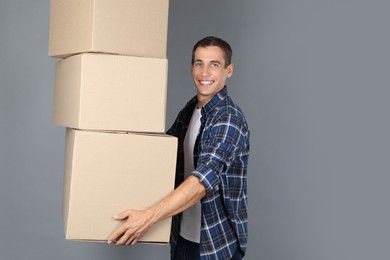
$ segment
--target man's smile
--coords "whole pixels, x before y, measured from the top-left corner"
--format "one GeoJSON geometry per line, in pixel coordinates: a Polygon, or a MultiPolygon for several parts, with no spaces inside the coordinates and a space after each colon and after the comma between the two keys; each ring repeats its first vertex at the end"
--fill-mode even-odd
{"type": "Polygon", "coordinates": [[[210,85],[214,83],[214,81],[210,80],[199,80],[198,82],[202,85],[210,85]]]}

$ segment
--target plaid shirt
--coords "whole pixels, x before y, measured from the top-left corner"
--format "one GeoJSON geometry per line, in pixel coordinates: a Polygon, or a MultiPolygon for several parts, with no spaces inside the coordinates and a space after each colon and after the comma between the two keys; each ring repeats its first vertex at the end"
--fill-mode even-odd
{"type": "MultiPolygon", "coordinates": [[[[247,168],[249,152],[249,130],[243,113],[228,95],[227,88],[225,87],[203,106],[200,131],[194,147],[194,170],[191,174],[197,177],[206,190],[206,195],[201,199],[202,213],[200,250],[201,259],[230,259],[239,245],[241,250],[245,253],[247,245],[247,168]]],[[[184,179],[184,157],[183,142],[193,112],[197,104],[197,99],[195,95],[180,112],[176,120],[167,133],[177,137],[179,142],[176,177],[176,188],[184,179]]],[[[180,220],[181,214],[173,217],[171,237],[171,255],[175,254],[177,238],[180,232],[180,220]]]]}

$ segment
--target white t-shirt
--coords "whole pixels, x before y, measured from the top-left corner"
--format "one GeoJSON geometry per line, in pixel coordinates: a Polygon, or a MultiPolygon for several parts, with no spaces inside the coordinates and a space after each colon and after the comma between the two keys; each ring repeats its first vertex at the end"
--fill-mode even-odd
{"type": "MultiPolygon", "coordinates": [[[[197,137],[199,133],[201,122],[200,123],[201,113],[201,109],[195,109],[192,116],[184,141],[184,177],[185,179],[189,177],[194,169],[193,154],[195,142],[197,137]]],[[[190,241],[198,243],[200,242],[201,218],[201,205],[199,201],[197,203],[183,212],[181,222],[180,235],[184,238],[190,241]]]]}

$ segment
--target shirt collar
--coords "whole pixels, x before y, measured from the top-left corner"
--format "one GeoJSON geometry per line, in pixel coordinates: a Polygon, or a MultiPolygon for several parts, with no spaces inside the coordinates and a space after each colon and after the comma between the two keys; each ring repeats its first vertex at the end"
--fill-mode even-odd
{"type": "Polygon", "coordinates": [[[210,114],[215,108],[228,94],[227,88],[225,85],[224,88],[210,99],[202,108],[202,112],[203,110],[206,114],[210,114]]]}

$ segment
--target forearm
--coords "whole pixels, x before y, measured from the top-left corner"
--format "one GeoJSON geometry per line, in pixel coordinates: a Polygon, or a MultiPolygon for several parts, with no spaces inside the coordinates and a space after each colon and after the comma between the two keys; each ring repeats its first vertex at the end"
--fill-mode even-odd
{"type": "Polygon", "coordinates": [[[158,203],[149,209],[152,215],[153,222],[155,223],[164,219],[170,217],[179,213],[190,207],[199,201],[206,193],[205,189],[196,177],[190,176],[178,187],[158,203]]]}

